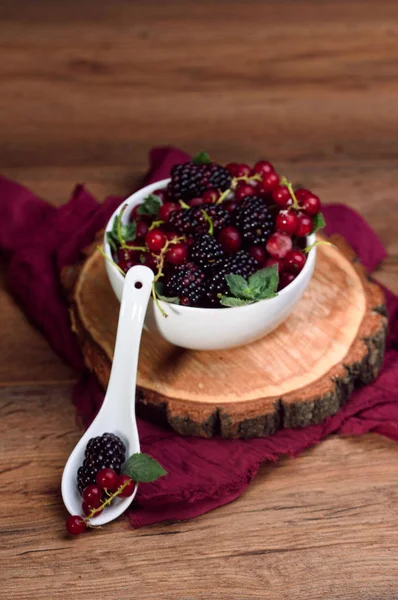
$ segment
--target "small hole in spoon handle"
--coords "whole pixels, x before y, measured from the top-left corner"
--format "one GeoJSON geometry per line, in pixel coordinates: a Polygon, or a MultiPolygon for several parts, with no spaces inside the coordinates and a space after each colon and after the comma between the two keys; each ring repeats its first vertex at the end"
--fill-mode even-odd
{"type": "Polygon", "coordinates": [[[140,289],[144,286],[143,285],[140,281],[136,281],[134,285],[136,289],[140,289]]]}

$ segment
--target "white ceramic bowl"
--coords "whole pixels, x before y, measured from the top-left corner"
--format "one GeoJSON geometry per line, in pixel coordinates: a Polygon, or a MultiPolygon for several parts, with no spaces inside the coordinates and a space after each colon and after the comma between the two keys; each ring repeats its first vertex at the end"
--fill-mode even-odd
{"type": "MultiPolygon", "coordinates": [[[[151,298],[145,321],[145,327],[149,332],[160,335],[173,345],[196,350],[214,350],[230,348],[250,343],[271,332],[285,320],[300,300],[310,281],[315,265],[316,247],[309,252],[304,268],[292,283],[278,293],[276,297],[241,307],[209,309],[183,306],[160,302],[168,317],[163,317],[151,298]]],[[[157,189],[165,188],[170,180],[166,179],[145,187],[130,196],[114,212],[107,225],[106,232],[111,230],[113,221],[124,205],[128,204],[122,216],[123,223],[128,223],[132,208],[140,203],[150,194],[157,189]]],[[[117,268],[107,260],[106,269],[112,287],[120,302],[122,295],[124,278],[117,268]]],[[[112,260],[111,249],[107,241],[105,232],[104,245],[106,255],[112,260]]],[[[308,237],[308,244],[315,242],[315,234],[308,237]]]]}

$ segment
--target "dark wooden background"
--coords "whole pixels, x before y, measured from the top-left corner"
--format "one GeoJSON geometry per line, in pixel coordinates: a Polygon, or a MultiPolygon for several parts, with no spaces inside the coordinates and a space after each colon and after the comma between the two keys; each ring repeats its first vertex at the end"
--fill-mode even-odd
{"type": "MultiPolygon", "coordinates": [[[[398,105],[398,4],[395,0],[318,2],[314,0],[244,1],[80,0],[3,0],[0,4],[0,173],[21,181],[56,205],[65,202],[76,182],[84,182],[100,199],[111,193],[126,195],[146,168],[148,150],[153,145],[172,144],[193,152],[204,148],[219,161],[270,159],[294,180],[312,187],[327,202],[344,202],[358,209],[379,233],[391,254],[376,276],[398,293],[398,105]]],[[[331,439],[294,460],[286,459],[273,466],[264,466],[254,484],[237,502],[189,522],[155,526],[133,532],[123,520],[75,540],[66,538],[59,484],[64,462],[80,434],[69,398],[74,374],[52,353],[41,336],[29,324],[4,289],[4,276],[0,300],[0,459],[1,495],[0,596],[6,600],[62,600],[70,598],[185,600],[312,599],[392,599],[397,597],[398,555],[398,449],[394,443],[374,435],[356,439],[331,439]]]]}

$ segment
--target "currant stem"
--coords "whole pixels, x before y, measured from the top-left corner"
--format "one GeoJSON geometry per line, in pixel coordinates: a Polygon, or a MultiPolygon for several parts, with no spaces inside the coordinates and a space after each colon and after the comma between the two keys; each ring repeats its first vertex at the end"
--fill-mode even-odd
{"type": "Polygon", "coordinates": [[[331,246],[337,249],[337,248],[333,243],[326,241],[315,241],[314,243],[307,247],[303,249],[303,253],[304,253],[308,254],[313,248],[318,246],[320,245],[324,245],[331,246]]]}
{"type": "Polygon", "coordinates": [[[299,204],[293,188],[292,183],[287,180],[284,176],[281,179],[281,185],[282,185],[288,188],[290,194],[293,201],[292,208],[298,212],[301,208],[299,204]]]}
{"type": "Polygon", "coordinates": [[[96,513],[102,510],[114,500],[124,489],[124,488],[131,482],[127,480],[112,494],[98,507],[97,508],[93,508],[89,515],[84,518],[82,518],[85,523],[86,523],[94,517],[96,513]]]}
{"type": "Polygon", "coordinates": [[[162,220],[153,221],[150,227],[149,226],[149,231],[151,231],[156,228],[160,225],[164,224],[166,222],[162,220]]]}
{"type": "Polygon", "coordinates": [[[100,246],[97,246],[96,248],[105,259],[118,269],[118,270],[125,278],[125,274],[124,272],[116,262],[109,258],[100,246]]]}
{"type": "Polygon", "coordinates": [[[215,235],[214,234],[214,226],[213,221],[206,211],[204,210],[201,211],[209,225],[208,234],[211,236],[215,235]]]}

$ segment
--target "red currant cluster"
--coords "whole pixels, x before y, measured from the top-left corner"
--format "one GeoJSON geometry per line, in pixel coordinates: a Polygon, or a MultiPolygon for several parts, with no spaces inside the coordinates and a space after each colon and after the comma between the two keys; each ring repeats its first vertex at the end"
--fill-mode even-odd
{"type": "Polygon", "coordinates": [[[246,164],[230,163],[223,167],[208,160],[206,164],[200,165],[194,161],[173,167],[169,185],[164,189],[158,189],[140,205],[134,207],[130,215],[130,224],[134,225],[130,240],[128,236],[129,228],[125,226],[127,237],[113,237],[113,255],[120,269],[125,273],[135,264],[144,264],[155,272],[155,282],[161,281],[165,287],[164,299],[177,297],[180,303],[187,306],[220,307],[219,297],[228,292],[224,275],[233,274],[247,276],[265,267],[277,264],[279,273],[279,291],[287,286],[303,270],[306,260],[307,237],[324,224],[320,214],[321,204],[319,197],[305,189],[294,190],[291,184],[283,177],[279,176],[270,162],[262,160],[256,163],[253,168],[246,164]]]}
{"type": "Polygon", "coordinates": [[[135,487],[134,481],[126,475],[118,475],[113,469],[107,468],[103,468],[96,474],[96,484],[90,484],[84,490],[82,496],[83,500],[82,505],[82,510],[85,516],[75,515],[69,516],[66,521],[66,528],[69,534],[73,535],[77,535],[84,532],[89,525],[92,518],[100,515],[105,507],[110,505],[113,500],[118,497],[123,498],[131,496],[133,494],[135,487]]]}

